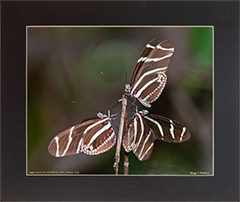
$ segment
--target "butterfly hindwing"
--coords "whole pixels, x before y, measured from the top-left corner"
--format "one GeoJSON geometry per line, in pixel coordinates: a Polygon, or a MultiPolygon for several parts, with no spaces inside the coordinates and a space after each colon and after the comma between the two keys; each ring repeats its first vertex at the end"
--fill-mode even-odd
{"type": "Polygon", "coordinates": [[[99,119],[97,123],[93,124],[86,129],[85,132],[86,133],[83,140],[82,147],[82,151],[86,154],[93,155],[97,155],[105,152],[112,148],[116,141],[116,136],[111,125],[110,118],[106,117],[102,119],[99,119]]]}
{"type": "Polygon", "coordinates": [[[166,84],[167,78],[165,74],[164,73],[160,73],[158,74],[152,74],[145,76],[142,80],[142,82],[140,82],[133,95],[138,98],[138,99],[143,105],[147,107],[151,107],[150,103],[154,102],[160,95],[166,84]]]}
{"type": "Polygon", "coordinates": [[[152,131],[148,126],[146,122],[142,117],[140,114],[136,113],[135,117],[129,127],[128,130],[123,139],[123,146],[126,152],[128,152],[133,151],[133,152],[137,158],[141,161],[147,160],[150,156],[153,150],[154,142],[154,137],[152,131]]]}

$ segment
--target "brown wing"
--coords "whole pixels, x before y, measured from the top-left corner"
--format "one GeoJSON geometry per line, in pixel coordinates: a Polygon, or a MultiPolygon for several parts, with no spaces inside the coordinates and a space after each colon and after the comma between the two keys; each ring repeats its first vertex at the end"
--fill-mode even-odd
{"type": "Polygon", "coordinates": [[[191,135],[188,129],[178,122],[167,118],[162,116],[150,114],[151,115],[144,116],[150,128],[153,130],[155,138],[168,142],[170,142],[179,143],[184,142],[190,139],[191,135]]]}
{"type": "Polygon", "coordinates": [[[127,132],[123,139],[123,146],[126,152],[128,152],[133,151],[133,152],[137,158],[141,161],[147,160],[150,157],[153,150],[154,142],[154,137],[151,130],[150,129],[147,124],[142,118],[140,114],[136,113],[136,115],[132,123],[131,123],[127,132]]]}
{"type": "Polygon", "coordinates": [[[86,134],[84,137],[82,145],[82,150],[85,154],[92,155],[97,155],[101,153],[103,153],[107,151],[114,146],[114,145],[116,141],[116,136],[111,125],[109,118],[105,118],[107,119],[103,122],[93,125],[89,126],[86,130],[86,134]]]}
{"type": "Polygon", "coordinates": [[[140,56],[134,69],[134,71],[131,78],[131,86],[133,85],[135,78],[143,64],[145,60],[145,58],[147,58],[150,53],[155,47],[157,45],[160,43],[160,40],[156,39],[154,39],[149,42],[148,43],[144,48],[140,56]]]}
{"type": "Polygon", "coordinates": [[[172,56],[174,49],[172,42],[168,40],[159,43],[159,40],[153,40],[152,44],[148,43],[145,48],[135,68],[131,81],[131,85],[130,94],[139,99],[139,100],[144,106],[149,107],[151,106],[150,103],[154,102],[160,95],[165,86],[167,79],[167,77],[165,73],[167,69],[170,62],[170,57],[172,56]]]}
{"type": "Polygon", "coordinates": [[[76,154],[80,152],[81,152],[81,142],[82,144],[84,130],[89,126],[97,122],[97,120],[95,119],[92,119],[85,121],[65,130],[62,132],[61,132],[53,138],[48,147],[48,150],[51,155],[57,157],[63,157],[63,156],[76,154]]]}
{"type": "Polygon", "coordinates": [[[164,74],[166,73],[160,73],[156,74],[152,74],[145,76],[139,84],[135,91],[133,92],[133,96],[137,98],[143,105],[147,107],[151,107],[150,103],[154,102],[159,97],[163,90],[165,86],[167,81],[167,76],[164,74]]]}
{"type": "Polygon", "coordinates": [[[147,44],[142,53],[139,60],[138,61],[134,70],[131,80],[131,86],[135,85],[138,80],[140,79],[143,74],[147,72],[152,70],[159,69],[159,71],[165,72],[170,62],[170,58],[172,55],[174,51],[174,46],[172,42],[168,40],[161,42],[157,39],[154,39],[147,44]]]}
{"type": "Polygon", "coordinates": [[[104,152],[110,149],[115,143],[115,138],[116,140],[115,134],[111,125],[109,118],[105,118],[101,119],[98,118],[94,119],[87,120],[68,129],[60,133],[52,139],[49,145],[48,150],[51,155],[57,157],[62,157],[68,155],[72,155],[77,154],[81,152],[91,155],[96,155],[104,152]],[[98,134],[102,139],[102,142],[97,137],[95,141],[90,142],[92,143],[86,144],[89,137],[96,137],[98,134]],[[104,141],[105,145],[101,145],[104,141]],[[108,127],[103,127],[106,126],[108,127]]]}

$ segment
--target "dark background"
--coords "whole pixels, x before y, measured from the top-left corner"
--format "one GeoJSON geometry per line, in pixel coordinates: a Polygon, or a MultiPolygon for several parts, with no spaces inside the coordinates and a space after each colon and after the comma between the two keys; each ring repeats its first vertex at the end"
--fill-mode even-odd
{"type": "MultiPolygon", "coordinates": [[[[203,200],[215,200],[238,201],[238,165],[238,144],[239,124],[238,113],[238,58],[239,54],[238,49],[238,14],[239,2],[234,2],[1,2],[2,36],[2,70],[2,102],[1,171],[1,192],[2,200],[8,201],[13,200],[23,201],[30,200],[65,200],[69,201],[78,200],[143,200],[147,201],[156,200],[180,200],[184,201],[203,200]],[[25,86],[26,74],[26,27],[30,25],[207,25],[214,26],[214,120],[214,176],[172,177],[167,176],[141,177],[107,176],[99,177],[50,176],[44,177],[26,176],[26,104],[26,90],[25,86]]],[[[143,40],[145,45],[147,41],[143,40]]]]}

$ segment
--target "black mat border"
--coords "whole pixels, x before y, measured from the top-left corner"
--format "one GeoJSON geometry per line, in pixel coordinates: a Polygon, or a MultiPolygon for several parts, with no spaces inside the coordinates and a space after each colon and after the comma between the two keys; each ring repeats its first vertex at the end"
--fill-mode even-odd
{"type": "Polygon", "coordinates": [[[102,2],[58,1],[27,2],[1,1],[1,120],[1,201],[8,201],[123,201],[239,201],[239,75],[239,5],[238,1],[188,2],[179,1],[159,2],[136,1],[128,2],[102,2]],[[215,95],[214,109],[215,113],[215,143],[215,177],[126,177],[122,176],[114,177],[32,177],[25,175],[25,140],[25,81],[26,77],[25,72],[25,30],[27,25],[180,25],[213,25],[215,33],[215,81],[214,85],[215,95]]]}

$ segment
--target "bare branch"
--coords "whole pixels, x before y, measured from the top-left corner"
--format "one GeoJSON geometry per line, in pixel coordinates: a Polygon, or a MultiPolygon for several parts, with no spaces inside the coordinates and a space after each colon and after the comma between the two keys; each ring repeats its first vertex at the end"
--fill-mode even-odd
{"type": "Polygon", "coordinates": [[[122,138],[123,134],[124,122],[126,112],[127,100],[125,97],[125,96],[123,93],[122,100],[122,109],[120,121],[118,134],[118,138],[116,150],[115,157],[115,161],[114,165],[116,173],[114,174],[118,175],[118,165],[120,161],[120,154],[122,138]]]}
{"type": "MultiPolygon", "coordinates": [[[[129,161],[128,153],[126,152],[124,152],[124,174],[127,175],[128,175],[129,161]]],[[[125,125],[124,123],[125,127],[125,134],[127,132],[128,128],[128,114],[126,111],[125,116],[125,125]]]]}

